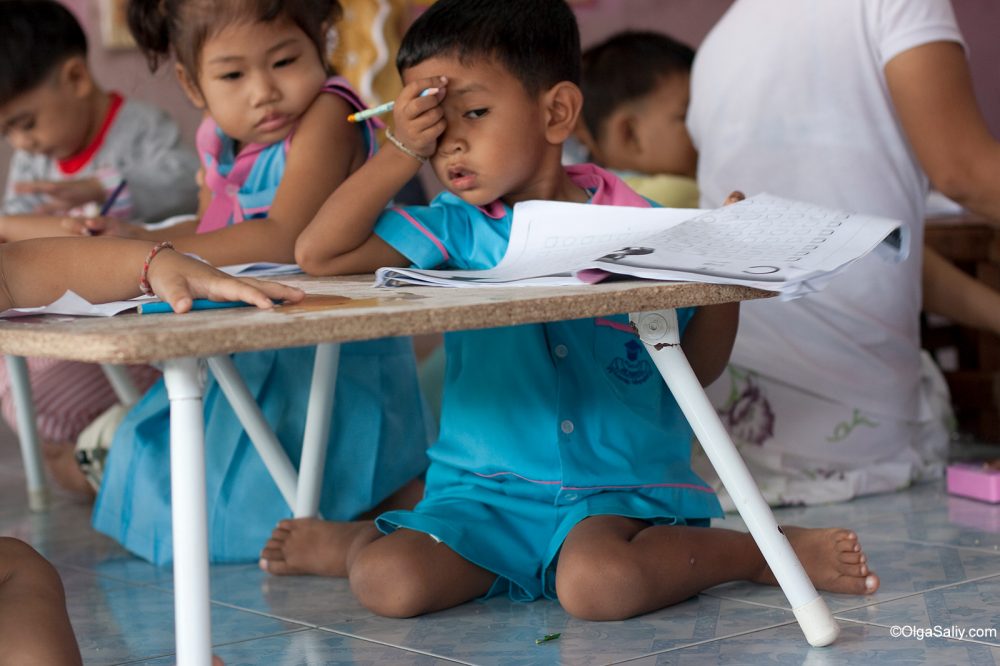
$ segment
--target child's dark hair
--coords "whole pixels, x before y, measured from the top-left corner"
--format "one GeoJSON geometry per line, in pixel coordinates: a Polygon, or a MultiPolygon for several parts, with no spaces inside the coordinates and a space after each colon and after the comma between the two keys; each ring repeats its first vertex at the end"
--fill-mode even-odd
{"type": "Polygon", "coordinates": [[[54,0],[0,0],[0,104],[5,104],[13,99],[38,87],[55,68],[73,56],[87,57],[87,39],[78,21],[68,9],[54,0]]]}
{"type": "Polygon", "coordinates": [[[284,18],[293,22],[314,42],[323,64],[329,68],[325,55],[327,29],[341,17],[342,10],[338,0],[128,0],[127,18],[130,31],[146,57],[153,72],[172,53],[194,79],[198,73],[198,59],[205,41],[228,26],[256,22],[269,22],[284,18]]]}
{"type": "Polygon", "coordinates": [[[397,57],[397,69],[401,72],[433,57],[456,57],[462,62],[470,62],[480,58],[496,58],[533,95],[562,81],[568,81],[578,84],[580,79],[580,38],[575,16],[564,0],[439,0],[414,22],[404,36],[397,57]]]}
{"type": "Polygon", "coordinates": [[[694,49],[662,33],[643,31],[624,31],[584,51],[581,88],[584,98],[582,117],[587,128],[595,138],[599,137],[603,123],[621,105],[644,97],[652,92],[663,79],[673,75],[690,73],[694,57],[694,49]]]}

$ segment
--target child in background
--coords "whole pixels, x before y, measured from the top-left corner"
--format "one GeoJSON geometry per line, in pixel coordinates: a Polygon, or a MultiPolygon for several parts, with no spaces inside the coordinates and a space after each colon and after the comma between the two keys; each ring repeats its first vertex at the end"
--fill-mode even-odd
{"type": "MultiPolygon", "coordinates": [[[[344,81],[330,75],[324,65],[327,32],[341,12],[337,1],[289,0],[279,3],[232,0],[221,2],[133,0],[128,7],[130,29],[154,68],[160,59],[174,53],[179,80],[194,104],[207,114],[197,136],[203,162],[205,203],[196,222],[165,230],[179,251],[193,252],[215,264],[293,260],[295,239],[336,186],[367,159],[374,148],[371,124],[348,124],[347,115],[363,106],[344,81]]],[[[426,436],[411,344],[406,337],[342,345],[320,510],[330,520],[350,520],[382,503],[411,506],[415,501],[394,494],[405,486],[419,494],[417,478],[426,466],[426,436]]],[[[161,381],[138,403],[117,429],[93,515],[93,526],[153,563],[166,564],[172,559],[168,464],[169,402],[161,381]]],[[[210,556],[214,562],[255,561],[274,524],[291,513],[218,385],[210,379],[205,395],[210,556]]],[[[294,464],[300,458],[311,376],[315,347],[234,354],[234,364],[294,464]]],[[[121,225],[103,230],[149,236],[143,229],[121,225]]]]}
{"type": "MultiPolygon", "coordinates": [[[[63,5],[51,0],[3,0],[0,4],[0,132],[15,149],[0,215],[0,241],[69,234],[61,225],[62,216],[87,204],[101,205],[127,176],[127,183],[108,210],[108,215],[149,221],[196,209],[195,154],[182,144],[177,126],[161,111],[100,88],[87,65],[87,40],[79,23],[63,5]]],[[[28,365],[44,459],[59,486],[90,496],[92,491],[80,475],[72,452],[78,434],[118,399],[98,365],[32,358],[28,365]]],[[[0,395],[3,417],[12,428],[17,426],[5,365],[0,366],[0,395]]],[[[130,366],[128,370],[138,388],[145,390],[156,380],[157,372],[148,366],[130,366]]]]}
{"type": "Polygon", "coordinates": [[[640,31],[626,31],[590,48],[583,53],[581,86],[585,102],[575,136],[587,149],[591,160],[616,173],[638,193],[664,206],[683,208],[698,208],[699,192],[694,178],[697,166],[697,155],[687,131],[685,119],[689,102],[689,81],[694,52],[691,48],[661,33],[640,31]]]}
{"type": "MultiPolygon", "coordinates": [[[[515,599],[557,598],[572,615],[589,619],[622,619],[676,603],[713,585],[739,579],[775,583],[750,534],[707,527],[710,518],[722,515],[714,494],[690,469],[690,428],[657,372],[625,378],[614,371],[616,358],[645,353],[623,315],[609,317],[446,334],[448,365],[440,439],[430,448],[426,495],[413,511],[392,511],[340,533],[343,541],[325,551],[324,573],[348,574],[352,589],[364,605],[380,615],[407,617],[448,608],[477,597],[504,593],[515,599]]],[[[395,104],[392,143],[339,187],[300,238],[295,251],[302,266],[312,274],[357,273],[385,265],[487,269],[498,263],[507,245],[514,203],[532,198],[605,205],[650,205],[613,175],[592,165],[561,166],[561,147],[575,127],[581,107],[579,38],[574,15],[564,0],[439,0],[411,26],[396,61],[405,85],[395,104]],[[447,189],[429,206],[382,210],[394,191],[428,161],[447,189]]],[[[848,593],[870,593],[878,587],[853,532],[841,529],[785,531],[818,588],[848,593]]],[[[736,304],[680,309],[684,350],[701,382],[708,383],[724,369],[735,331],[736,304]]],[[[307,546],[297,535],[302,520],[280,524],[264,556],[271,571],[307,546]]]]}
{"type": "Polygon", "coordinates": [[[50,235],[68,235],[61,225],[63,215],[88,203],[102,205],[125,177],[128,182],[107,213],[117,218],[152,221],[197,209],[196,155],[182,143],[177,125],[162,111],[102,89],[94,79],[87,63],[87,40],[79,23],[66,7],[53,0],[1,0],[0,5],[0,131],[16,151],[12,159],[0,219],[0,240],[8,241],[50,235]]]}

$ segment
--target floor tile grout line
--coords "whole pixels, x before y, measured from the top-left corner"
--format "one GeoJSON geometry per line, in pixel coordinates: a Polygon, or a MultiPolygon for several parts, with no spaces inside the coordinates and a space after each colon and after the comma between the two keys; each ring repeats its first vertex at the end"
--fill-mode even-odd
{"type": "MultiPolygon", "coordinates": [[[[896,596],[871,602],[843,608],[833,611],[834,617],[838,614],[875,606],[921,595],[927,593],[971,583],[979,582],[993,578],[1000,577],[1000,572],[993,574],[988,574],[959,581],[940,585],[918,591],[903,593],[896,596]]],[[[734,601],[789,612],[793,612],[789,606],[782,606],[730,596],[716,592],[706,591],[701,594],[715,598],[730,601],[734,601]]]]}
{"type": "Polygon", "coordinates": [[[609,662],[604,666],[614,666],[668,653],[700,646],[712,643],[739,637],[759,632],[778,628],[790,625],[797,625],[796,621],[793,619],[790,621],[743,631],[703,640],[645,654],[618,661],[609,662]]]}
{"type": "MultiPolygon", "coordinates": [[[[946,636],[937,636],[932,638],[941,639],[958,643],[973,643],[978,645],[982,645],[993,648],[1000,648],[1000,643],[989,643],[982,640],[961,638],[946,636]]],[[[893,626],[900,626],[898,625],[886,625],[876,622],[844,618],[842,619],[853,624],[869,626],[875,626],[880,628],[889,629],[893,626]]],[[[902,639],[905,640],[912,640],[910,639],[902,639]]]]}
{"type": "Polygon", "coordinates": [[[210,602],[213,606],[217,606],[239,611],[270,619],[287,622],[297,625],[307,629],[320,629],[319,625],[306,621],[287,618],[255,609],[248,608],[224,601],[210,600],[210,602]]]}
{"type": "Polygon", "coordinates": [[[835,613],[835,617],[838,613],[844,613],[880,605],[886,603],[893,602],[918,596],[967,584],[980,582],[994,578],[1000,577],[1000,573],[996,573],[972,578],[957,582],[944,584],[928,588],[924,590],[909,593],[893,598],[846,608],[840,610],[835,613]]]}
{"type": "Polygon", "coordinates": [[[957,545],[930,541],[915,539],[903,539],[887,537],[878,537],[871,539],[882,543],[891,542],[916,544],[926,546],[941,547],[956,550],[967,550],[991,555],[1000,557],[1000,547],[989,548],[978,546],[957,545]]]}
{"type": "MultiPolygon", "coordinates": [[[[212,643],[213,653],[216,648],[225,647],[270,638],[306,632],[310,630],[309,628],[299,628],[296,629],[269,634],[216,644],[212,643]]],[[[125,666],[129,664],[143,663],[155,659],[161,659],[176,655],[176,652],[170,652],[160,655],[148,656],[121,662],[117,662],[112,666],[125,666]]]]}
{"type": "Polygon", "coordinates": [[[422,655],[468,666],[477,666],[475,663],[441,655],[423,650],[403,646],[392,643],[347,632],[321,627],[317,627],[318,630],[336,635],[394,648],[408,652],[422,655]]]}

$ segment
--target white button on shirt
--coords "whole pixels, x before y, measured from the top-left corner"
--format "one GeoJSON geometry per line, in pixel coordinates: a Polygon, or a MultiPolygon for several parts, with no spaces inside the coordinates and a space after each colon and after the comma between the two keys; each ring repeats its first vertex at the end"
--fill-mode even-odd
{"type": "Polygon", "coordinates": [[[572,421],[568,420],[564,420],[561,424],[561,429],[563,433],[567,434],[571,434],[574,429],[574,425],[572,421]]]}

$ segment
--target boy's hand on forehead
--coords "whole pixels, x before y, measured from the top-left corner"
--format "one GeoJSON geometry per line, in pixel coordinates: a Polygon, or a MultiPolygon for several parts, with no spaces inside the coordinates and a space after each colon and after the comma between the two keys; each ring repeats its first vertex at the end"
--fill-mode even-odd
{"type": "Polygon", "coordinates": [[[402,90],[396,100],[393,112],[395,137],[416,154],[428,158],[436,152],[438,139],[445,130],[446,123],[441,103],[446,94],[447,77],[430,77],[409,82],[402,90]]]}
{"type": "Polygon", "coordinates": [[[14,183],[13,187],[16,194],[39,194],[48,197],[48,201],[38,206],[34,212],[41,214],[56,214],[63,213],[73,208],[92,202],[103,203],[108,194],[99,180],[95,178],[76,179],[78,180],[56,181],[23,181],[14,183]]]}

